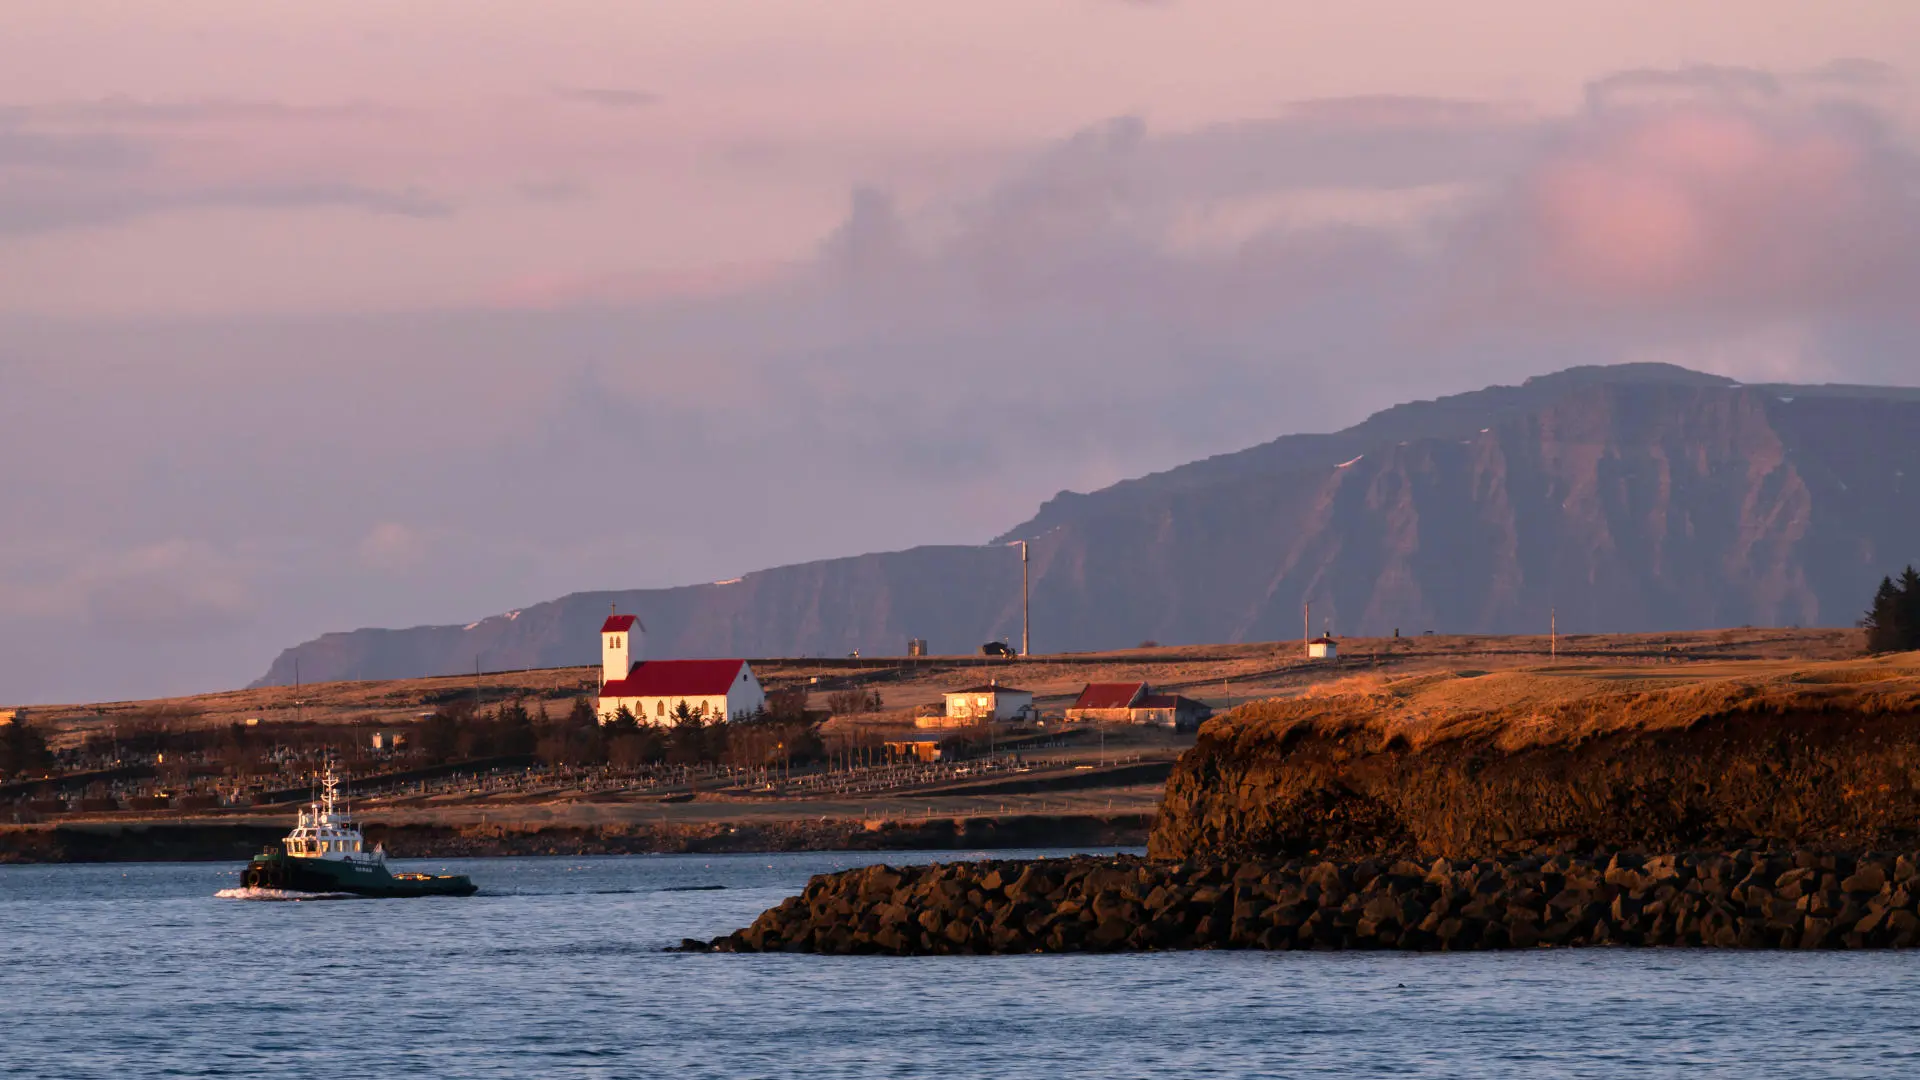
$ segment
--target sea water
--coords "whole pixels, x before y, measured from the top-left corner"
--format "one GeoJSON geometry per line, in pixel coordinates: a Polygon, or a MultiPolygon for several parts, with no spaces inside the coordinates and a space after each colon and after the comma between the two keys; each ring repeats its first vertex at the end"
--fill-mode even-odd
{"type": "MultiPolygon", "coordinates": [[[[1212,952],[1126,955],[902,958],[668,953],[667,946],[740,928],[818,873],[873,862],[864,853],[447,860],[408,863],[407,869],[470,874],[483,890],[473,897],[252,903],[214,895],[238,886],[237,864],[139,864],[0,867],[0,1075],[12,1080],[194,1076],[357,1078],[786,1077],[993,1077],[999,1080],[1124,1077],[1911,1076],[1920,1068],[1920,953],[1791,953],[1602,949],[1451,955],[1212,952]]],[[[955,856],[890,854],[896,864],[955,856]]]]}

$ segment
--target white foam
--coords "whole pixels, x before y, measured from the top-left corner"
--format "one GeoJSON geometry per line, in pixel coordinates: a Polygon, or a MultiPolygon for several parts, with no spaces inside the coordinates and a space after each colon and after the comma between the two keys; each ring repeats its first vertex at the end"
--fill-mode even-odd
{"type": "Polygon", "coordinates": [[[221,889],[214,894],[215,898],[254,901],[291,901],[345,899],[355,898],[354,894],[341,892],[314,893],[266,888],[248,887],[221,889]]]}

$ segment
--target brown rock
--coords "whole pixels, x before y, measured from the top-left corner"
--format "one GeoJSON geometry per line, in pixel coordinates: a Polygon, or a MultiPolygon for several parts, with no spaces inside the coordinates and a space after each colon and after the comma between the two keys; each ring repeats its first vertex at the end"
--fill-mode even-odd
{"type": "Polygon", "coordinates": [[[1879,893],[1887,884],[1886,873],[1882,867],[1871,863],[1862,865],[1851,875],[1840,882],[1840,888],[1849,893],[1879,893]]]}

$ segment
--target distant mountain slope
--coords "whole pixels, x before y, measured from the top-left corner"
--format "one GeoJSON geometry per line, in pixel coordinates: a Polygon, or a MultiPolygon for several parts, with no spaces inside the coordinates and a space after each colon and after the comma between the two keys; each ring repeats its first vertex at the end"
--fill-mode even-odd
{"type": "Polygon", "coordinates": [[[284,651],[256,686],[290,684],[296,657],[305,681],[399,678],[472,671],[476,662],[488,670],[598,662],[598,630],[611,604],[640,615],[648,629],[646,654],[653,657],[845,655],[857,649],[902,654],[909,636],[929,637],[935,650],[971,652],[982,641],[1010,633],[1018,643],[1020,567],[1016,548],[932,547],[808,563],[749,574],[736,582],[661,589],[578,593],[470,624],[330,633],[284,651]]]}
{"type": "Polygon", "coordinates": [[[1143,503],[1159,493],[1200,488],[1339,463],[1376,446],[1432,438],[1463,438],[1509,417],[1540,409],[1584,388],[1618,383],[1732,387],[1732,380],[1665,364],[1644,363],[1609,366],[1584,366],[1526,380],[1520,387],[1496,386],[1429,401],[1417,401],[1391,407],[1350,428],[1335,433],[1287,435],[1258,446],[1189,463],[1170,470],[1120,482],[1090,494],[1063,491],[1043,505],[1034,518],[1006,532],[1000,540],[1034,536],[1067,522],[1143,503]]]}
{"type": "MultiPolygon", "coordinates": [[[[1123,647],[1147,638],[1166,642],[1266,640],[1299,633],[1301,603],[1312,600],[1315,621],[1342,633],[1539,631],[1554,608],[1564,631],[1636,631],[1738,625],[1847,625],[1857,616],[1879,576],[1920,555],[1920,391],[1853,387],[1745,386],[1672,367],[1581,368],[1510,386],[1390,409],[1342,433],[1291,437],[1084,495],[1063,495],[1010,535],[1033,535],[1034,644],[1045,651],[1123,647]]],[[[572,596],[472,625],[332,633],[284,652],[260,684],[290,682],[296,655],[305,680],[410,676],[491,668],[587,662],[596,655],[595,632],[609,601],[646,618],[652,656],[900,654],[908,636],[927,637],[936,651],[962,651],[1020,630],[1018,556],[998,546],[924,548],[764,570],[733,584],[572,596]]]]}

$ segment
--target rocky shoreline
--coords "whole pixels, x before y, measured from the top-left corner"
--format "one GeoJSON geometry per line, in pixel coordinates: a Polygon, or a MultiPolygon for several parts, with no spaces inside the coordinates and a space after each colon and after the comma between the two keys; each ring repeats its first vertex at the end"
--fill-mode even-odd
{"type": "Polygon", "coordinates": [[[1808,850],[1736,850],[1653,855],[1630,851],[1550,854],[1506,859],[1370,859],[1169,863],[1129,857],[983,861],[912,867],[875,866],[822,876],[743,930],[707,942],[687,940],[687,951],[918,955],[1092,952],[1204,949],[1468,951],[1604,945],[1816,949],[1906,948],[1920,942],[1920,852],[1851,854],[1808,850]]]}
{"type": "MultiPolygon", "coordinates": [[[[387,824],[369,821],[364,835],[396,858],[449,858],[748,852],[962,850],[1065,847],[1110,848],[1143,846],[1152,820],[1148,814],[1016,815],[877,822],[831,819],[682,824],[614,824],[590,826],[387,824]]],[[[139,821],[0,827],[0,863],[184,861],[242,861],[284,836],[288,823],[197,821],[139,821]]]]}

